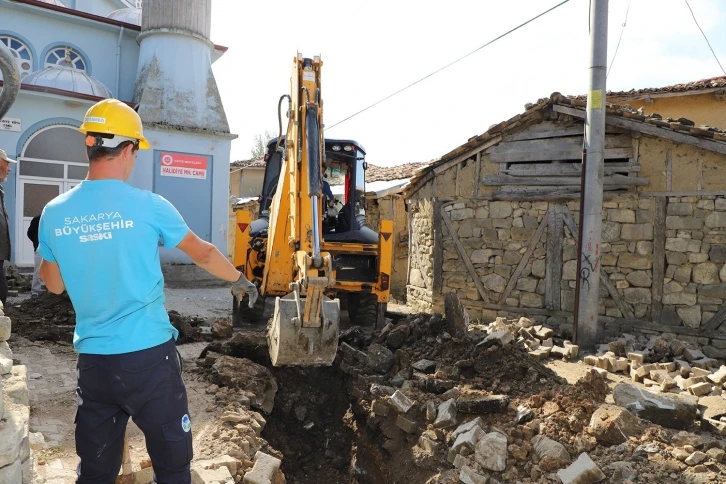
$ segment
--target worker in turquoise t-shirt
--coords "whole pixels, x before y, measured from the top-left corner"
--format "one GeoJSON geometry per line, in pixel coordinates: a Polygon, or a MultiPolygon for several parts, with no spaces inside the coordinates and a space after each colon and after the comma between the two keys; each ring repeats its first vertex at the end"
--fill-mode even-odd
{"type": "Polygon", "coordinates": [[[109,98],[89,108],[80,130],[85,136],[89,166],[88,176],[80,185],[54,199],[44,208],[39,225],[39,253],[42,258],[40,274],[49,291],[58,294],[67,291],[76,313],[76,325],[73,343],[79,355],[77,365],[77,407],[75,438],[79,458],[78,483],[114,483],[121,467],[126,425],[130,416],[145,435],[147,448],[157,484],[191,483],[192,436],[185,385],[182,378],[181,359],[174,344],[179,333],[170,323],[164,304],[163,279],[159,258],[159,246],[181,249],[195,263],[213,275],[232,283],[232,292],[239,297],[246,291],[251,307],[258,296],[257,289],[211,244],[202,240],[190,230],[178,211],[162,196],[127,185],[139,149],[149,149],[138,114],[124,103],[109,98]]]}

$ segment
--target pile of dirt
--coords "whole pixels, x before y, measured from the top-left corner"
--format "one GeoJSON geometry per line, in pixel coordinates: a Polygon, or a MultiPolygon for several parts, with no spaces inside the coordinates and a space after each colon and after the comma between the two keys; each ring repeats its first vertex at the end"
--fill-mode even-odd
{"type": "Polygon", "coordinates": [[[20,272],[16,266],[6,266],[5,270],[5,274],[9,290],[16,290],[19,292],[28,292],[31,290],[32,282],[32,274],[24,274],[20,272]]]}
{"type": "MultiPolygon", "coordinates": [[[[76,314],[68,294],[56,295],[45,291],[37,297],[27,299],[19,304],[9,305],[5,312],[12,322],[12,332],[33,341],[43,340],[47,341],[72,343],[76,319],[76,314]]],[[[169,311],[169,315],[172,325],[180,332],[177,344],[199,341],[211,341],[212,335],[208,332],[203,332],[201,328],[207,324],[202,318],[183,316],[175,311],[169,311]]]]}

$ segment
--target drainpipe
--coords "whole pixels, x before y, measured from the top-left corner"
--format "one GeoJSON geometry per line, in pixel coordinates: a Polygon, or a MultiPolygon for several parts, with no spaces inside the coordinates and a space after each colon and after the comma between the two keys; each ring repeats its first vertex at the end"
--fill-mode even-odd
{"type": "Polygon", "coordinates": [[[119,93],[120,85],[120,66],[121,48],[121,44],[122,38],[126,27],[121,26],[117,43],[116,64],[116,79],[115,94],[117,99],[120,99],[119,93]]]}

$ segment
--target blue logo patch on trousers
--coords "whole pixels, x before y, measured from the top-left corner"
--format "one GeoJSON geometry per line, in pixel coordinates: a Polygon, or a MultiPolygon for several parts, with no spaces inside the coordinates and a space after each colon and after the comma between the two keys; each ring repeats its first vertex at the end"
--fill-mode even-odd
{"type": "Polygon", "coordinates": [[[190,419],[186,413],[182,418],[181,421],[182,427],[185,432],[189,432],[191,428],[191,423],[190,419]]]}

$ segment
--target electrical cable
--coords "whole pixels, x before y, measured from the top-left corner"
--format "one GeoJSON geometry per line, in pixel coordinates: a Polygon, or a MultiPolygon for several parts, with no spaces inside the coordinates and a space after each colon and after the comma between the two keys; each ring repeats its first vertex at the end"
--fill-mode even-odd
{"type": "Polygon", "coordinates": [[[571,0],[565,0],[560,3],[504,33],[465,55],[451,62],[423,77],[376,102],[334,124],[329,127],[324,127],[327,131],[338,125],[366,111],[387,100],[451,66],[472,55],[482,49],[488,46],[519,29],[570,1],[571,0]]]}
{"type": "Polygon", "coordinates": [[[619,39],[612,59],[606,75],[606,79],[608,78],[613,65],[618,53],[619,48],[622,40],[625,28],[627,24],[629,12],[632,2],[632,0],[630,0],[626,12],[625,19],[623,23],[619,39]]]}
{"type": "Polygon", "coordinates": [[[712,53],[716,61],[724,74],[726,76],[726,71],[719,60],[712,47],[704,31],[700,26],[690,5],[688,1],[689,0],[685,0],[686,5],[687,5],[696,24],[698,28],[701,32],[708,45],[708,46],[712,53]]]}

